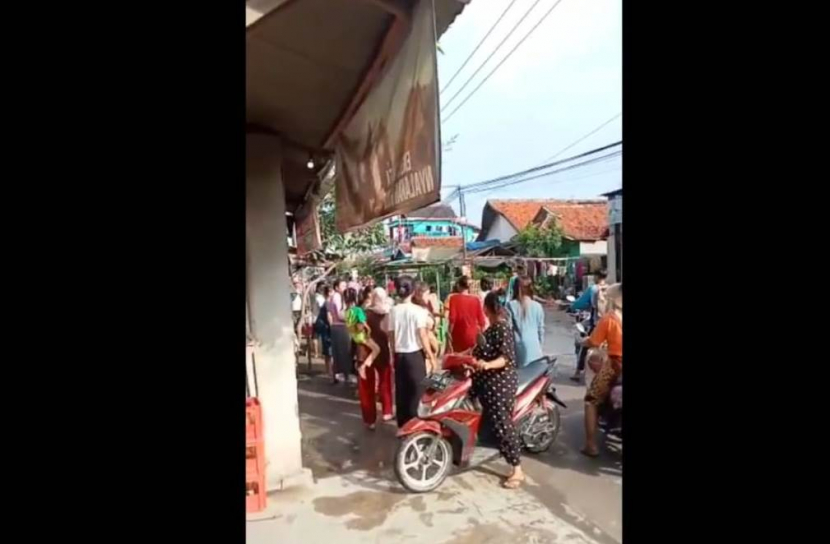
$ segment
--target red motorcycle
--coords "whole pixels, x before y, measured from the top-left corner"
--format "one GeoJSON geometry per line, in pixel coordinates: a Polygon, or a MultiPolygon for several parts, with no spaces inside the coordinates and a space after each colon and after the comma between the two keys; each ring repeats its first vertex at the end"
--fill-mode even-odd
{"type": "MultiPolygon", "coordinates": [[[[397,436],[401,438],[395,457],[395,470],[397,478],[407,490],[420,493],[435,490],[450,472],[452,465],[467,469],[477,444],[488,446],[493,441],[491,436],[479,437],[480,427],[484,435],[490,429],[487,423],[482,427],[482,412],[480,403],[471,394],[472,381],[470,374],[474,359],[470,356],[451,354],[444,357],[441,372],[426,377],[426,389],[420,401],[417,418],[410,420],[398,431],[397,436]]],[[[518,370],[518,387],[513,420],[525,450],[535,453],[544,452],[553,444],[560,430],[560,415],[557,405],[567,407],[556,395],[552,382],[555,359],[544,357],[518,370]]]]}

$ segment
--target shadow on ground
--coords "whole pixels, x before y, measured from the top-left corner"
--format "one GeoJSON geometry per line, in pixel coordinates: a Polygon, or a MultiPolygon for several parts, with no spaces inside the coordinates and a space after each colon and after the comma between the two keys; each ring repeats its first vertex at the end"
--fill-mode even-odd
{"type": "Polygon", "coordinates": [[[405,493],[393,478],[392,463],[397,445],[395,421],[385,422],[378,420],[375,431],[367,429],[362,420],[355,386],[348,384],[333,385],[322,373],[311,375],[301,371],[298,381],[298,395],[302,436],[303,465],[311,470],[314,478],[322,478],[337,474],[371,489],[387,492],[405,493]]]}
{"type": "MultiPolygon", "coordinates": [[[[321,372],[314,371],[310,374],[301,371],[298,383],[300,412],[303,437],[303,457],[305,466],[311,469],[315,479],[334,474],[344,475],[357,471],[366,471],[381,480],[389,480],[397,442],[395,421],[388,422],[378,421],[375,431],[368,430],[362,420],[355,387],[347,384],[332,385],[321,372]]],[[[604,474],[620,477],[622,473],[622,450],[620,442],[600,437],[601,453],[598,458],[588,458],[578,453],[584,439],[582,401],[571,393],[564,395],[568,409],[562,409],[562,431],[551,449],[540,454],[525,453],[526,457],[556,468],[572,470],[593,476],[604,474]]],[[[556,384],[576,390],[575,384],[566,377],[556,376],[556,384]]]]}

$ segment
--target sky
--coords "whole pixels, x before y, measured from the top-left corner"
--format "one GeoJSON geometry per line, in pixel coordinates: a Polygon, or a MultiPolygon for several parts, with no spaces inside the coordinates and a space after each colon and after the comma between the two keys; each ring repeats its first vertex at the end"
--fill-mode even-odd
{"type": "MultiPolygon", "coordinates": [[[[622,111],[622,37],[621,0],[562,0],[559,5],[471,98],[448,120],[442,123],[442,138],[445,142],[457,134],[456,142],[442,154],[442,198],[452,190],[447,186],[471,184],[536,166],[622,111]]],[[[468,220],[480,226],[483,207],[488,199],[523,198],[592,198],[621,187],[622,157],[501,189],[465,196],[468,220]]],[[[438,54],[439,88],[443,89],[477,44],[508,5],[510,0],[473,0],[439,40],[443,54],[438,54]]],[[[442,108],[493,50],[536,0],[517,0],[500,23],[440,98],[442,108]]],[[[557,0],[539,0],[538,4],[487,64],[443,112],[444,118],[471,92],[557,0]]],[[[622,139],[621,117],[561,155],[558,160],[622,139]]],[[[459,212],[457,200],[451,204],[459,212]]]]}

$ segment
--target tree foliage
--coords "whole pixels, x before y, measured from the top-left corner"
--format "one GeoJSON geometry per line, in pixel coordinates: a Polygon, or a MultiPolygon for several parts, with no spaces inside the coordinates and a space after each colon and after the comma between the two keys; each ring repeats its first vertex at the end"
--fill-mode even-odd
{"type": "Polygon", "coordinates": [[[519,232],[516,239],[521,254],[530,257],[557,257],[563,242],[563,230],[554,220],[549,226],[541,227],[534,225],[529,225],[519,232]]]}
{"type": "Polygon", "coordinates": [[[337,254],[342,256],[379,249],[388,245],[388,239],[384,225],[380,222],[343,234],[337,231],[335,221],[335,211],[336,203],[335,192],[333,188],[322,200],[318,209],[323,250],[327,253],[337,254]]]}

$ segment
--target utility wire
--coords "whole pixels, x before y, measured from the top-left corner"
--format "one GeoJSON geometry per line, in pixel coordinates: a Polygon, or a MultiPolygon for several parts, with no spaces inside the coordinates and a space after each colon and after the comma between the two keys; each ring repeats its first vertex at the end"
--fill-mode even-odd
{"type": "Polygon", "coordinates": [[[533,4],[525,13],[502,40],[474,72],[465,82],[459,90],[449,99],[447,103],[442,106],[442,110],[450,105],[455,99],[484,67],[507,40],[541,0],[536,0],[533,4]]]}
{"type": "Polygon", "coordinates": [[[515,3],[517,0],[512,0],[509,4],[490,28],[474,49],[450,79],[448,83],[441,89],[439,94],[443,94],[465,67],[481,46],[515,3]]]}
{"type": "MultiPolygon", "coordinates": [[[[563,0],[557,0],[548,11],[543,14],[537,22],[530,30],[508,53],[495,67],[473,90],[458,106],[443,119],[441,121],[442,123],[447,122],[481,87],[503,64],[516,50],[541,24],[553,11],[561,2],[563,0]]],[[[452,97],[455,98],[461,91],[461,90],[452,97]]],[[[473,75],[468,82],[475,76],[478,70],[473,75]]],[[[535,6],[538,1],[532,6],[535,6]]]]}
{"type": "MultiPolygon", "coordinates": [[[[454,201],[463,193],[483,192],[492,188],[501,188],[505,182],[509,183],[529,174],[533,174],[557,166],[606,151],[621,145],[623,141],[620,141],[591,150],[554,162],[484,181],[462,186],[455,186],[454,190],[443,199],[441,201],[442,204],[448,204],[454,201]]],[[[558,170],[553,172],[549,172],[544,175],[547,175],[565,170],[558,170]]],[[[576,167],[590,162],[579,163],[576,167]]],[[[602,158],[609,157],[611,155],[600,157],[602,158]]],[[[535,177],[527,179],[537,179],[535,177]]]]}
{"type": "Polygon", "coordinates": [[[543,163],[545,163],[559,156],[563,153],[594,134],[621,116],[623,112],[620,112],[615,115],[598,126],[591,131],[570,144],[553,155],[544,160],[543,163]]]}
{"type": "Polygon", "coordinates": [[[470,194],[503,188],[527,181],[537,179],[558,173],[571,170],[613,158],[622,155],[621,150],[603,156],[590,159],[581,163],[560,168],[552,171],[546,172],[529,177],[517,179],[505,182],[500,185],[493,187],[483,187],[465,191],[466,194],[470,194]]]}
{"type": "MultiPolygon", "coordinates": [[[[551,185],[576,181],[593,177],[609,173],[620,170],[621,166],[617,165],[613,167],[575,177],[569,177],[553,180],[547,184],[551,185]]],[[[481,193],[484,195],[491,193],[498,190],[503,187],[497,187],[493,188],[485,188],[485,190],[477,191],[475,193],[481,193]]],[[[597,160],[597,163],[601,162],[605,159],[611,159],[618,156],[616,153],[600,158],[602,160],[597,160]]],[[[529,179],[519,180],[522,181],[529,181],[529,179]]],[[[579,166],[587,165],[589,164],[580,164],[579,166]]]]}
{"type": "Polygon", "coordinates": [[[486,186],[534,173],[556,166],[605,151],[622,145],[622,140],[609,144],[563,159],[535,167],[522,171],[502,176],[481,182],[466,185],[458,189],[465,192],[471,189],[486,186]]]}

